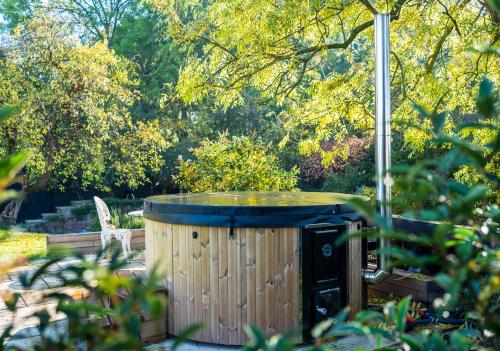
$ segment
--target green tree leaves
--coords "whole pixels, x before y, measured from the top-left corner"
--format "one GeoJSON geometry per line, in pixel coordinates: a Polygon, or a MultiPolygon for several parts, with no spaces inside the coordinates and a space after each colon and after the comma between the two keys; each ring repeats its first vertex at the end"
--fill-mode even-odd
{"type": "Polygon", "coordinates": [[[133,88],[137,85],[130,72],[130,63],[112,53],[103,42],[90,46],[82,45],[72,36],[73,28],[66,22],[47,14],[24,22],[16,28],[14,34],[18,44],[8,55],[6,60],[0,63],[0,100],[21,107],[16,119],[6,120],[0,128],[0,154],[9,155],[21,150],[26,150],[31,154],[23,172],[23,196],[47,186],[62,187],[69,181],[77,181],[83,188],[91,186],[108,190],[113,185],[125,184],[133,188],[145,183],[150,173],[159,171],[163,163],[162,152],[170,145],[165,138],[169,131],[160,127],[158,121],[133,122],[129,110],[135,99],[133,88]]]}
{"type": "Polygon", "coordinates": [[[498,116],[497,107],[498,101],[498,97],[495,91],[494,91],[492,82],[486,78],[480,84],[478,97],[476,105],[479,113],[486,117],[494,117],[498,116]]]}
{"type": "Polygon", "coordinates": [[[272,3],[247,0],[216,1],[186,9],[187,5],[179,1],[150,1],[172,21],[160,27],[191,52],[181,71],[177,92],[186,103],[194,103],[212,98],[223,108],[243,102],[241,91],[250,87],[257,90],[265,97],[274,99],[284,107],[283,117],[288,131],[298,143],[301,151],[307,153],[318,148],[323,140],[341,141],[353,134],[373,134],[373,11],[392,13],[391,30],[391,75],[394,130],[402,134],[411,151],[422,152],[433,145],[430,141],[433,131],[441,126],[450,127],[463,117],[451,119],[444,123],[444,115],[437,115],[433,125],[429,119],[422,123],[411,101],[416,101],[426,106],[432,106],[437,97],[443,97],[440,110],[454,111],[455,115],[475,113],[475,94],[484,75],[495,77],[500,69],[498,60],[492,59],[493,52],[466,51],[475,42],[492,43],[497,39],[494,9],[479,10],[484,7],[473,0],[434,2],[424,5],[419,1],[399,1],[390,3],[359,1],[352,2],[332,1],[284,1],[272,3]]]}
{"type": "Polygon", "coordinates": [[[177,167],[177,173],[174,177],[174,180],[182,190],[193,192],[239,191],[270,191],[293,190],[297,183],[297,168],[287,171],[282,169],[276,156],[272,154],[268,146],[259,141],[255,142],[246,137],[230,137],[225,133],[219,135],[218,140],[202,142],[201,146],[192,150],[195,160],[180,160],[177,167]]]}

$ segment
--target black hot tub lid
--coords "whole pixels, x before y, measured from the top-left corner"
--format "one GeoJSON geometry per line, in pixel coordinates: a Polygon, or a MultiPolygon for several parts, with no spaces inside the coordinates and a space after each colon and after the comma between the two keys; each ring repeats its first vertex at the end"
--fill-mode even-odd
{"type": "Polygon", "coordinates": [[[324,223],[339,223],[349,220],[360,220],[359,215],[350,207],[346,203],[353,198],[358,198],[368,201],[367,197],[345,194],[318,192],[222,192],[220,193],[190,193],[170,195],[159,195],[146,198],[144,204],[144,217],[156,221],[177,224],[187,224],[203,226],[240,227],[300,227],[311,224],[324,223]]]}

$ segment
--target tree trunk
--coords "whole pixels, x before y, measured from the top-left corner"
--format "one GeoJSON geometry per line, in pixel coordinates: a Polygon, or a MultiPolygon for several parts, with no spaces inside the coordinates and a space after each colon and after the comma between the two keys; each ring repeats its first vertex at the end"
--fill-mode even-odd
{"type": "Polygon", "coordinates": [[[18,195],[18,196],[11,200],[5,207],[2,212],[0,216],[0,222],[3,224],[15,225],[17,223],[17,219],[23,202],[28,194],[23,188],[18,195]]]}
{"type": "Polygon", "coordinates": [[[0,224],[6,224],[15,225],[23,202],[29,194],[39,191],[45,187],[49,182],[52,176],[52,172],[48,170],[48,172],[41,176],[35,184],[31,185],[26,185],[26,179],[24,175],[21,177],[23,178],[22,187],[17,196],[9,202],[3,210],[0,216],[0,224]]]}
{"type": "Polygon", "coordinates": [[[41,190],[49,183],[52,177],[52,167],[54,163],[54,141],[50,130],[45,136],[47,145],[48,153],[46,165],[46,172],[33,184],[29,185],[26,175],[21,170],[22,187],[17,197],[11,200],[5,207],[0,215],[0,224],[16,224],[20,209],[25,198],[30,194],[41,190]]]}

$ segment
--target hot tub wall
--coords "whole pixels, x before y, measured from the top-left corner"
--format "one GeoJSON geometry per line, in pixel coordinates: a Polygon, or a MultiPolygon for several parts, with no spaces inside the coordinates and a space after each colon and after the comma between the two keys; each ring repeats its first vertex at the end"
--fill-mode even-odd
{"type": "MultiPolygon", "coordinates": [[[[146,264],[149,271],[155,267],[169,293],[168,328],[169,334],[177,335],[186,327],[202,320],[205,327],[190,339],[198,341],[230,345],[243,345],[247,340],[243,327],[248,324],[256,325],[269,336],[279,332],[299,329],[301,322],[300,261],[300,228],[234,228],[234,238],[228,238],[229,228],[170,224],[146,220],[146,264]]],[[[350,241],[348,294],[353,311],[361,308],[361,247],[358,239],[350,241]]],[[[357,224],[351,224],[350,231],[357,229],[357,224]]]]}

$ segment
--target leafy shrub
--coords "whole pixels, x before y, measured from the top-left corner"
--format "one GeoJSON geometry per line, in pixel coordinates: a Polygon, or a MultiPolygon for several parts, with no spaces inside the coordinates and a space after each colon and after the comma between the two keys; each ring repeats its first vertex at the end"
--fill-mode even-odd
{"type": "Polygon", "coordinates": [[[124,213],[119,209],[113,206],[110,211],[111,213],[111,223],[117,228],[133,229],[137,229],[144,228],[144,218],[137,216],[129,216],[128,214],[124,213]]]}
{"type": "Polygon", "coordinates": [[[114,207],[122,209],[124,211],[129,211],[136,210],[142,208],[144,199],[140,198],[133,198],[131,199],[127,198],[123,199],[119,199],[112,197],[107,197],[102,200],[107,204],[107,206],[110,208],[114,207]]]}
{"type": "Polygon", "coordinates": [[[89,228],[91,232],[101,231],[102,228],[101,227],[99,219],[97,215],[91,217],[90,226],[89,228]]]}
{"type": "MultiPolygon", "coordinates": [[[[339,144],[331,142],[327,142],[323,143],[321,152],[315,152],[308,156],[302,158],[299,162],[301,181],[307,186],[318,188],[331,176],[332,178],[323,186],[327,191],[331,188],[336,189],[334,182],[338,181],[343,177],[347,177],[345,174],[349,167],[351,172],[356,170],[360,173],[366,173],[359,169],[363,167],[368,168],[373,162],[368,158],[372,158],[373,152],[373,145],[372,138],[359,138],[355,136],[346,139],[345,143],[339,144]],[[325,152],[333,152],[338,156],[328,160],[323,157],[325,152]]],[[[358,178],[359,184],[364,184],[372,178],[373,170],[363,176],[363,181],[358,178]]],[[[339,193],[344,191],[331,190],[339,193]]]]}
{"type": "Polygon", "coordinates": [[[59,214],[53,214],[49,215],[44,219],[48,222],[63,222],[65,220],[63,216],[59,214]]]}
{"type": "MultiPolygon", "coordinates": [[[[134,210],[141,208],[143,204],[143,198],[123,199],[119,199],[112,197],[107,197],[103,199],[109,208],[115,207],[121,209],[126,212],[134,210]]],[[[93,202],[77,206],[71,208],[71,214],[78,220],[84,219],[87,215],[96,216],[97,214],[95,204],[93,202]]]]}
{"type": "Polygon", "coordinates": [[[321,191],[324,191],[342,193],[354,193],[358,191],[361,185],[369,183],[372,177],[371,174],[362,173],[356,168],[348,164],[345,168],[343,173],[332,173],[327,175],[326,179],[322,185],[321,191]]]}
{"type": "Polygon", "coordinates": [[[191,192],[238,191],[271,191],[292,190],[296,188],[298,171],[295,167],[289,171],[282,169],[276,156],[272,154],[268,146],[259,141],[253,142],[249,137],[229,137],[227,133],[219,135],[218,141],[205,141],[198,147],[192,150],[195,160],[180,160],[177,166],[177,173],[174,177],[174,180],[182,190],[191,192]]]}
{"type": "Polygon", "coordinates": [[[96,212],[95,205],[91,204],[84,204],[86,205],[75,206],[77,207],[72,207],[70,211],[73,217],[78,220],[82,220],[89,215],[96,212]]]}
{"type": "MultiPolygon", "coordinates": [[[[392,189],[392,210],[393,214],[400,215],[406,213],[410,210],[419,210],[424,209],[426,205],[431,206],[435,205],[435,202],[431,201],[424,203],[412,201],[403,195],[402,190],[398,188],[398,184],[394,184],[394,186],[392,189]]],[[[357,194],[365,196],[369,198],[373,207],[376,203],[376,188],[368,186],[361,186],[356,192],[357,194]]]]}
{"type": "MultiPolygon", "coordinates": [[[[110,223],[117,228],[130,229],[139,229],[144,228],[144,218],[137,216],[130,216],[119,209],[119,208],[113,207],[110,209],[111,217],[110,223]]],[[[99,219],[96,215],[91,218],[90,229],[92,231],[101,231],[101,227],[99,219]]]]}
{"type": "Polygon", "coordinates": [[[342,335],[353,334],[372,336],[379,341],[384,337],[396,342],[406,350],[467,350],[473,348],[489,347],[493,349],[500,347],[500,267],[498,263],[500,252],[498,245],[500,226],[500,210],[497,203],[490,201],[497,197],[499,191],[498,164],[491,164],[498,158],[500,150],[500,130],[498,115],[498,98],[489,81],[485,79],[481,84],[478,100],[478,110],[484,114],[482,120],[458,126],[458,130],[452,134],[443,132],[447,113],[430,112],[418,105],[422,117],[431,121],[434,131],[433,141],[445,150],[442,157],[422,161],[413,166],[397,166],[391,170],[395,185],[399,191],[398,197],[407,202],[425,204],[425,208],[419,209],[406,208],[405,216],[421,220],[439,221],[433,233],[414,235],[396,231],[375,212],[374,208],[360,201],[354,200],[350,203],[367,218],[377,224],[379,237],[401,240],[412,245],[424,248],[427,253],[418,255],[404,247],[392,247],[379,252],[391,255],[395,265],[411,265],[423,268],[427,264],[433,264],[441,269],[434,279],[444,289],[444,294],[433,301],[435,313],[431,318],[436,322],[452,317],[463,321],[461,326],[445,333],[431,325],[410,336],[406,330],[413,322],[409,315],[410,297],[405,298],[398,304],[388,302],[382,312],[370,311],[360,311],[353,322],[347,322],[345,311],[335,318],[322,323],[315,328],[314,334],[321,343],[342,335]],[[464,168],[478,175],[476,184],[457,181],[454,177],[455,170],[464,168]],[[474,139],[473,133],[489,130],[484,139],[474,139]],[[458,136],[464,128],[472,129],[472,133],[465,137],[458,136]],[[489,108],[481,108],[481,101],[489,101],[489,108]]]}

